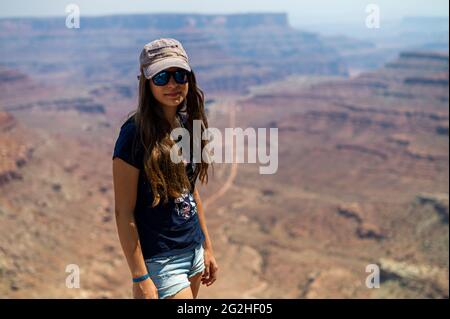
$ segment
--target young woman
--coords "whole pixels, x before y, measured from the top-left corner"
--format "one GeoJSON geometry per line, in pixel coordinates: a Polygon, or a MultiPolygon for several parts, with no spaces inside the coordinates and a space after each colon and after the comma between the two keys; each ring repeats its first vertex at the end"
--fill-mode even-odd
{"type": "MultiPolygon", "coordinates": [[[[174,39],[165,38],[156,40],[145,45],[140,56],[139,96],[138,107],[122,126],[114,148],[113,159],[113,176],[116,220],[119,238],[132,275],[134,298],[196,298],[201,283],[209,287],[216,280],[218,268],[210,238],[208,233],[200,196],[195,186],[198,177],[203,184],[208,182],[208,164],[203,161],[196,163],[191,158],[177,163],[171,160],[170,151],[175,142],[169,136],[174,128],[183,127],[189,131],[192,151],[193,135],[193,120],[202,120],[204,125],[202,131],[208,127],[204,109],[204,94],[197,86],[195,76],[189,64],[187,55],[180,42],[174,39]]],[[[201,141],[202,148],[206,141],[201,141]]]]}

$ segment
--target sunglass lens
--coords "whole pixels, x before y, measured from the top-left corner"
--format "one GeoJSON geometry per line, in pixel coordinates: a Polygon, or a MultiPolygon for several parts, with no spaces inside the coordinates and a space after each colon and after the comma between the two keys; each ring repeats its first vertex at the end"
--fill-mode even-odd
{"type": "Polygon", "coordinates": [[[174,72],[174,77],[175,81],[179,84],[183,84],[187,82],[188,81],[187,76],[187,72],[184,70],[179,70],[174,72]]]}
{"type": "Polygon", "coordinates": [[[153,80],[154,84],[160,86],[166,85],[168,83],[170,74],[168,72],[164,71],[161,72],[154,76],[152,80],[153,80]]]}

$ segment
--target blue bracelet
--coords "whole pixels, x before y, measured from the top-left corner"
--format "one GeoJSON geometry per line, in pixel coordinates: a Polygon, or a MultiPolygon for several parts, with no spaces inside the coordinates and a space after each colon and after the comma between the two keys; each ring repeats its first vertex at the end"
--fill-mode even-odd
{"type": "Polygon", "coordinates": [[[136,282],[140,282],[145,280],[151,276],[148,273],[144,275],[136,278],[133,278],[132,281],[136,283],[136,282]]]}

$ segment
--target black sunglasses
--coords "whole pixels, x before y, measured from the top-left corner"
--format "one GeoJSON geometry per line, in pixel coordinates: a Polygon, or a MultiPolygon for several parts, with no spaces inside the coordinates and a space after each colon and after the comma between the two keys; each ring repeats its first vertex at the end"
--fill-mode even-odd
{"type": "Polygon", "coordinates": [[[170,80],[170,78],[172,75],[176,83],[180,84],[184,84],[188,82],[188,71],[183,69],[180,69],[175,71],[170,71],[164,70],[158,73],[154,76],[152,78],[153,83],[157,86],[162,86],[167,85],[170,80]]]}

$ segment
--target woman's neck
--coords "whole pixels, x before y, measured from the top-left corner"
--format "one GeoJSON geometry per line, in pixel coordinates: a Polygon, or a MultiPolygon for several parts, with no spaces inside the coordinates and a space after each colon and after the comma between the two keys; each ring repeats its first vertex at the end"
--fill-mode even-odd
{"type": "Polygon", "coordinates": [[[162,108],[165,117],[172,126],[176,127],[177,120],[176,117],[177,111],[177,107],[174,107],[162,106],[162,108]]]}

